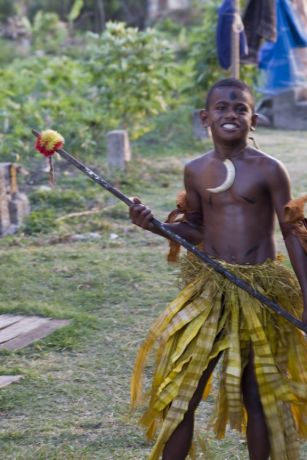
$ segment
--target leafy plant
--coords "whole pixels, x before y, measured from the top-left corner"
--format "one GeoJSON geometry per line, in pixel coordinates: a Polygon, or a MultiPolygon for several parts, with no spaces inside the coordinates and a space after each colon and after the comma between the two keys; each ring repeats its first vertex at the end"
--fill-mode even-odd
{"type": "Polygon", "coordinates": [[[0,21],[5,21],[7,17],[12,16],[14,13],[15,12],[13,2],[12,2],[9,0],[0,0],[0,21]]]}
{"type": "Polygon", "coordinates": [[[78,211],[85,208],[85,201],[84,197],[80,195],[77,191],[71,190],[40,190],[38,189],[30,195],[31,207],[37,209],[53,209],[55,210],[72,212],[73,211],[78,211]]]}
{"type": "MultiPolygon", "coordinates": [[[[106,30],[101,36],[91,35],[88,39],[87,51],[73,57],[36,55],[24,60],[16,60],[0,69],[0,133],[1,160],[10,161],[12,153],[33,154],[33,140],[30,130],[31,126],[40,129],[48,127],[60,130],[73,151],[78,151],[80,155],[92,155],[102,148],[101,144],[106,132],[115,128],[126,128],[134,139],[150,129],[150,122],[149,118],[167,109],[168,105],[172,103],[174,77],[176,70],[173,60],[173,53],[168,43],[154,30],[140,31],[121,24],[109,23],[106,30]],[[31,140],[31,144],[25,143],[25,139],[31,140]]],[[[41,23],[37,30],[43,30],[43,16],[39,15],[41,23]]]]}
{"type": "Polygon", "coordinates": [[[47,233],[57,228],[57,223],[55,219],[56,214],[55,214],[54,210],[50,209],[44,209],[46,210],[35,211],[28,215],[23,226],[23,230],[26,235],[33,235],[39,233],[47,233]]]}
{"type": "Polygon", "coordinates": [[[99,98],[102,115],[110,129],[115,128],[124,128],[129,130],[133,137],[137,137],[148,130],[148,117],[156,115],[161,112],[165,111],[172,99],[174,89],[172,83],[176,70],[173,51],[167,41],[162,39],[160,35],[154,30],[139,31],[135,28],[127,27],[122,23],[108,22],[104,33],[100,36],[91,34],[87,54],[91,57],[88,63],[90,71],[93,76],[92,96],[93,100],[99,98]]]}
{"type": "Polygon", "coordinates": [[[56,129],[61,126],[64,136],[71,140],[74,148],[76,140],[79,148],[83,145],[87,146],[87,142],[90,137],[89,126],[96,116],[92,103],[85,97],[91,82],[91,77],[80,62],[66,57],[51,57],[41,56],[28,58],[27,60],[17,60],[4,68],[0,69],[0,128],[3,134],[0,138],[2,157],[5,160],[11,159],[10,155],[14,152],[21,154],[33,153],[33,138],[30,131],[31,126],[43,129],[48,126],[56,129]],[[30,144],[24,142],[25,138],[31,140],[30,144]]]}
{"type": "Polygon", "coordinates": [[[34,17],[32,29],[33,47],[35,49],[43,50],[45,52],[53,52],[57,50],[64,42],[67,37],[68,33],[66,25],[62,21],[61,23],[58,16],[56,13],[48,12],[44,12],[40,9],[34,17]]]}

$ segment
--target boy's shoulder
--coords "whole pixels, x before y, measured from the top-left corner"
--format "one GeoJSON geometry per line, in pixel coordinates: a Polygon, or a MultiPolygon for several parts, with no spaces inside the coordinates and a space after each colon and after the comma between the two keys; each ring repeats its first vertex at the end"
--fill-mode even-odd
{"type": "Polygon", "coordinates": [[[266,167],[274,168],[278,169],[282,168],[283,169],[285,168],[282,162],[278,159],[266,153],[259,149],[253,148],[255,147],[248,146],[246,150],[245,158],[249,161],[254,161],[266,167]]]}
{"type": "Polygon", "coordinates": [[[213,156],[214,151],[213,150],[209,150],[211,151],[206,152],[191,160],[186,163],[186,168],[189,169],[200,168],[198,167],[204,166],[208,163],[213,156]]]}

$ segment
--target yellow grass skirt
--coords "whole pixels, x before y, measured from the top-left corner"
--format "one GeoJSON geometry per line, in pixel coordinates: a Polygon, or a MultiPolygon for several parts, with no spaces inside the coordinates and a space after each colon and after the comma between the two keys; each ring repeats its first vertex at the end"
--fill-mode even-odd
{"type": "MultiPolygon", "coordinates": [[[[202,374],[212,359],[223,352],[219,387],[215,410],[210,424],[218,438],[223,438],[227,424],[240,431],[245,431],[246,416],[241,393],[241,378],[243,370],[247,363],[251,344],[254,352],[255,371],[270,438],[272,460],[299,460],[299,438],[307,439],[307,345],[303,333],[279,316],[271,312],[257,300],[222,276],[193,257],[185,257],[184,276],[187,284],[175,299],[161,315],[152,327],[138,353],[132,378],[131,387],[132,406],[143,402],[142,378],[147,357],[151,350],[155,348],[155,362],[151,388],[149,392],[147,407],[140,423],[146,427],[148,439],[154,438],[158,427],[163,424],[148,460],[160,459],[165,443],[182,420],[202,374]]],[[[286,310],[299,318],[302,314],[303,304],[299,286],[293,273],[282,265],[278,259],[259,265],[234,265],[223,263],[225,267],[241,278],[247,281],[251,286],[278,303],[286,310]]],[[[210,382],[206,386],[204,398],[211,392],[210,382]]]]}

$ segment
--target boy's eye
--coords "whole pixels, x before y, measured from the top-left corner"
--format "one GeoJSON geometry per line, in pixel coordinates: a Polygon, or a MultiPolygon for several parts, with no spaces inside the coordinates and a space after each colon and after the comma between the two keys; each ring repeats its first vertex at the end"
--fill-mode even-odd
{"type": "Polygon", "coordinates": [[[225,110],[226,106],[221,104],[216,106],[216,110],[217,110],[221,111],[219,110],[225,110]]]}
{"type": "Polygon", "coordinates": [[[239,106],[238,105],[237,110],[239,113],[243,113],[247,112],[247,107],[243,106],[239,106]]]}

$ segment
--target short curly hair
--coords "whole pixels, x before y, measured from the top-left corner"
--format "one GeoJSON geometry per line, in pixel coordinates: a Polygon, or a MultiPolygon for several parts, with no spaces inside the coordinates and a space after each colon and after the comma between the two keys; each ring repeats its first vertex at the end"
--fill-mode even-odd
{"type": "Polygon", "coordinates": [[[218,81],[210,87],[205,100],[205,108],[208,109],[211,97],[215,89],[220,88],[228,87],[232,87],[237,88],[243,91],[247,91],[250,94],[252,103],[252,107],[254,110],[254,97],[250,88],[246,83],[238,79],[234,78],[227,78],[218,81]]]}

